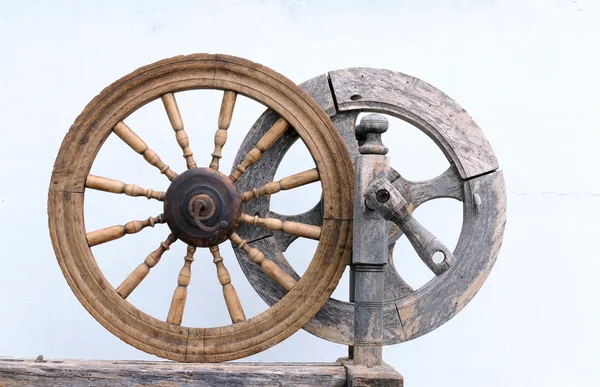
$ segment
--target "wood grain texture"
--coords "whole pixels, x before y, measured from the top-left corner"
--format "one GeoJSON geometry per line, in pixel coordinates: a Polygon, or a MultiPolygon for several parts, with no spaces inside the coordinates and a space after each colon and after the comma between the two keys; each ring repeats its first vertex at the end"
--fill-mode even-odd
{"type": "Polygon", "coordinates": [[[367,68],[350,68],[328,72],[337,105],[339,111],[363,110],[384,113],[400,118],[414,125],[430,137],[442,150],[450,162],[455,162],[461,177],[465,179],[493,171],[498,169],[498,162],[490,145],[480,129],[466,111],[453,100],[441,91],[419,79],[402,73],[383,69],[367,68]]]}
{"type": "Polygon", "coordinates": [[[0,385],[4,387],[19,387],[23,386],[38,387],[56,386],[61,387],[118,387],[143,386],[168,387],[172,386],[185,387],[283,386],[306,387],[344,387],[348,385],[347,367],[338,363],[247,363],[241,362],[217,364],[180,364],[172,362],[113,361],[49,360],[42,362],[37,362],[33,359],[0,358],[0,385]]]}
{"type": "Polygon", "coordinates": [[[346,367],[347,373],[348,387],[371,387],[375,386],[380,387],[404,387],[404,380],[403,376],[390,366],[383,362],[378,366],[371,366],[356,364],[352,360],[344,359],[337,359],[346,367]]]}
{"type": "MultiPolygon", "coordinates": [[[[390,170],[389,179],[406,200],[410,212],[427,201],[439,198],[452,198],[463,202],[464,221],[459,243],[453,254],[457,260],[465,262],[458,269],[452,268],[422,289],[412,290],[394,268],[392,256],[394,244],[404,234],[393,223],[389,222],[389,258],[384,270],[386,285],[384,292],[384,344],[392,344],[412,339],[428,332],[453,317],[461,308],[451,308],[437,314],[435,297],[431,290],[442,286],[450,272],[455,272],[452,279],[461,283],[454,288],[472,295],[464,299],[469,300],[483,282],[470,275],[460,277],[472,261],[475,266],[487,262],[481,278],[485,278],[498,254],[503,231],[506,207],[503,182],[493,186],[488,203],[491,207],[486,216],[469,219],[472,215],[465,177],[469,176],[474,181],[488,175],[496,175],[495,170],[498,166],[494,153],[480,130],[462,108],[440,91],[422,81],[415,85],[411,83],[415,78],[386,70],[370,69],[348,69],[329,73],[333,89],[328,87],[326,77],[316,77],[300,85],[317,100],[332,119],[352,158],[359,154],[354,132],[357,115],[363,111],[373,111],[398,117],[416,125],[421,130],[441,133],[431,134],[450,162],[448,170],[430,181],[412,182],[405,179],[396,171],[390,170]],[[413,325],[406,329],[400,321],[397,306],[406,303],[432,304],[431,310],[419,312],[436,323],[424,323],[418,327],[413,325]],[[385,76],[372,84],[360,78],[378,76],[385,76]],[[471,251],[462,247],[465,243],[473,246],[471,251]],[[494,227],[486,226],[486,222],[496,222],[494,227]],[[432,101],[432,109],[422,101],[432,101]],[[388,82],[397,82],[393,87],[386,86],[388,82]],[[417,118],[421,114],[426,114],[423,119],[417,118]],[[362,97],[351,99],[356,94],[362,97]]],[[[353,343],[354,321],[354,304],[330,299],[323,308],[303,329],[328,340],[349,345],[353,343]]],[[[248,170],[238,183],[245,192],[272,182],[278,166],[288,150],[298,138],[289,130],[257,163],[254,170],[248,170]]],[[[237,232],[252,243],[260,244],[262,252],[293,276],[298,276],[282,254],[296,237],[287,234],[241,225],[237,232]]],[[[265,195],[245,202],[242,207],[245,213],[321,226],[324,217],[321,202],[304,214],[278,214],[269,210],[269,197],[265,195]]],[[[284,295],[273,286],[271,281],[249,264],[242,254],[234,250],[244,272],[255,289],[269,305],[275,304],[284,295]]],[[[255,123],[244,140],[236,159],[237,163],[278,117],[267,110],[255,123]]],[[[411,318],[416,321],[421,315],[416,313],[411,318]]]]}
{"type": "Polygon", "coordinates": [[[388,257],[388,233],[386,220],[377,212],[366,206],[364,196],[369,190],[374,180],[386,179],[389,173],[389,161],[383,154],[388,153],[381,143],[380,132],[376,138],[371,136],[371,128],[367,128],[369,138],[359,148],[360,155],[355,158],[354,216],[352,266],[351,275],[351,299],[354,304],[354,327],[352,349],[354,364],[367,365],[380,365],[382,361],[383,321],[384,270],[388,257]]]}
{"type": "Polygon", "coordinates": [[[49,226],[54,249],[65,278],[82,304],[104,327],[124,341],[143,351],[176,361],[197,362],[215,362],[241,358],[269,348],[293,334],[315,315],[333,292],[343,272],[350,253],[352,203],[351,190],[353,183],[351,164],[340,137],[325,114],[309,96],[289,80],[265,67],[243,59],[222,55],[198,54],[167,59],[141,68],[114,83],[88,104],[71,128],[64,140],[55,163],[49,190],[49,226]],[[105,278],[87,244],[83,219],[84,185],[95,157],[114,127],[132,112],[168,93],[205,88],[230,90],[260,102],[269,107],[277,117],[285,119],[304,142],[318,169],[323,190],[323,214],[334,224],[322,227],[321,239],[316,254],[301,280],[286,294],[278,305],[240,323],[214,328],[194,328],[170,324],[147,315],[123,299],[105,278]]]}

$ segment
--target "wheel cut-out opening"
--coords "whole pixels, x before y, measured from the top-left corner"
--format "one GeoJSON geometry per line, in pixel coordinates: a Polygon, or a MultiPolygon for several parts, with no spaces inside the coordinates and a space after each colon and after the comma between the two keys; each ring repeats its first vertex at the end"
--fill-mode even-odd
{"type": "Polygon", "coordinates": [[[318,245],[318,241],[310,239],[299,237],[291,243],[283,254],[288,262],[300,277],[304,274],[315,254],[318,245]]]}
{"type": "MultiPolygon", "coordinates": [[[[270,210],[280,214],[291,215],[301,214],[314,208],[317,203],[321,200],[322,191],[320,182],[319,181],[287,190],[282,190],[270,196],[270,210]]],[[[286,177],[312,169],[316,168],[314,161],[305,145],[301,140],[297,140],[283,157],[274,177],[274,181],[278,181],[286,177]]]]}
{"type": "MultiPolygon", "coordinates": [[[[413,181],[420,181],[432,179],[438,176],[448,169],[450,163],[436,143],[421,130],[409,123],[398,118],[388,115],[383,115],[388,119],[389,127],[387,131],[382,134],[382,142],[389,150],[387,155],[390,159],[391,166],[404,178],[413,181]]],[[[362,112],[358,117],[356,122],[359,124],[364,116],[373,113],[367,112],[362,112]]]]}
{"type": "Polygon", "coordinates": [[[354,101],[362,99],[362,96],[359,94],[355,94],[350,97],[350,98],[353,102],[354,101]]]}
{"type": "MultiPolygon", "coordinates": [[[[459,240],[463,218],[463,206],[462,202],[452,199],[443,198],[430,201],[423,204],[413,212],[413,217],[426,229],[442,242],[449,251],[454,251],[459,240]]],[[[435,278],[435,275],[420,258],[406,236],[402,236],[396,243],[393,253],[394,264],[398,273],[406,283],[416,290],[435,278]]],[[[432,258],[435,264],[442,264],[446,258],[442,251],[436,251],[432,258]]]]}

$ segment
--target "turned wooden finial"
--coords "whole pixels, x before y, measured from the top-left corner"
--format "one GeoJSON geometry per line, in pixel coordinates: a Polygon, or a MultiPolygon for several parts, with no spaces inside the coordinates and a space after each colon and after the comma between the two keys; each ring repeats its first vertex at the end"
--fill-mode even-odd
{"type": "Polygon", "coordinates": [[[385,116],[377,114],[369,114],[361,119],[360,124],[356,126],[355,131],[356,138],[358,142],[360,154],[373,154],[384,155],[388,153],[388,148],[383,145],[381,137],[381,134],[387,132],[389,125],[388,121],[385,116]]]}

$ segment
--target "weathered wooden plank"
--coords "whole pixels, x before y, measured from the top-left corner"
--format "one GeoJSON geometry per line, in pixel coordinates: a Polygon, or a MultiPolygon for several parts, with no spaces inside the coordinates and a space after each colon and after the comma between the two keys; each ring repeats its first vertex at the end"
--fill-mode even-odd
{"type": "Polygon", "coordinates": [[[24,386],[33,387],[44,386],[77,387],[162,386],[198,387],[211,386],[328,386],[341,387],[347,385],[347,371],[343,364],[335,363],[256,363],[186,364],[170,362],[54,360],[38,362],[32,359],[22,359],[0,358],[0,387],[24,386]]]}
{"type": "Polygon", "coordinates": [[[430,137],[442,150],[450,162],[456,162],[461,177],[469,178],[493,171],[498,169],[498,162],[490,145],[480,129],[466,111],[447,95],[429,84],[417,78],[401,73],[383,69],[367,68],[351,68],[328,72],[338,110],[342,112],[357,110],[380,112],[398,117],[414,125],[430,137]]]}

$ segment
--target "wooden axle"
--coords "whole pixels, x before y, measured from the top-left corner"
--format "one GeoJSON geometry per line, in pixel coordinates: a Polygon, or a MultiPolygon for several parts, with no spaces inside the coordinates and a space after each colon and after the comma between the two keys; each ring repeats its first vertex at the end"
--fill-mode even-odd
{"type": "Polygon", "coordinates": [[[243,240],[237,233],[233,232],[230,237],[231,241],[247,254],[248,258],[254,263],[260,266],[263,271],[272,279],[287,291],[290,291],[296,283],[296,280],[278,266],[271,260],[265,258],[264,254],[257,249],[248,245],[246,240],[243,240]]]}
{"type": "Polygon", "coordinates": [[[161,214],[156,217],[150,217],[145,220],[137,220],[131,221],[123,225],[117,225],[105,228],[87,233],[86,236],[89,246],[92,247],[104,243],[118,239],[127,234],[134,234],[149,226],[153,228],[156,223],[165,223],[166,221],[163,214],[161,214]]]}
{"type": "Polygon", "coordinates": [[[271,195],[278,192],[295,188],[321,180],[320,179],[319,174],[316,168],[315,168],[286,177],[276,182],[271,182],[264,185],[262,187],[253,189],[249,191],[242,193],[242,201],[246,201],[255,198],[266,195],[271,195]]]}
{"type": "Polygon", "coordinates": [[[134,184],[127,184],[123,182],[90,174],[86,180],[85,186],[92,189],[119,194],[123,194],[134,197],[138,197],[143,196],[149,199],[155,199],[163,202],[165,193],[161,191],[155,191],[151,189],[146,189],[134,184]]]}
{"type": "Polygon", "coordinates": [[[257,216],[251,216],[247,214],[242,214],[240,220],[244,223],[262,226],[273,231],[280,231],[299,236],[316,240],[319,240],[321,233],[321,227],[307,224],[290,221],[284,221],[274,218],[261,218],[257,216]]]}

